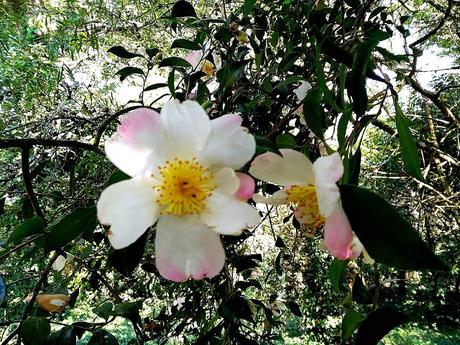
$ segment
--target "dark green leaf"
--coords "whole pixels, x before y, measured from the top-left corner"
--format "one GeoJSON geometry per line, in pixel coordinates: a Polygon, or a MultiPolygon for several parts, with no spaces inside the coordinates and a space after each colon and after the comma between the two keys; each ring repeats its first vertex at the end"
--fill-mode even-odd
{"type": "Polygon", "coordinates": [[[192,67],[190,63],[184,59],[183,58],[175,57],[169,57],[162,60],[159,65],[160,69],[162,67],[184,67],[189,68],[187,67],[192,67]]]}
{"type": "Polygon", "coordinates": [[[133,322],[139,322],[140,320],[139,309],[139,303],[135,302],[128,302],[124,303],[116,304],[112,312],[112,316],[118,316],[123,317],[133,322]]]}
{"type": "Polygon", "coordinates": [[[367,107],[367,102],[368,102],[366,86],[366,77],[372,54],[372,52],[379,43],[391,36],[384,31],[375,31],[370,39],[360,44],[355,52],[353,61],[352,70],[349,75],[348,86],[348,90],[353,101],[353,108],[359,118],[365,113],[367,107]]]}
{"type": "Polygon", "coordinates": [[[354,231],[372,258],[379,262],[392,267],[415,270],[428,269],[434,269],[447,270],[448,268],[426,245],[419,236],[416,230],[389,204],[383,198],[371,191],[352,185],[342,185],[340,188],[342,204],[354,231]]]}
{"type": "Polygon", "coordinates": [[[284,88],[283,87],[296,82],[300,81],[305,80],[305,78],[298,76],[292,76],[290,77],[289,77],[283,81],[279,82],[274,88],[273,86],[273,90],[278,89],[284,88]]]}
{"type": "Polygon", "coordinates": [[[76,345],[76,337],[72,326],[66,326],[64,327],[58,331],[51,334],[47,339],[45,344],[48,345],[76,345]]]}
{"type": "Polygon", "coordinates": [[[127,77],[135,74],[140,75],[144,75],[144,73],[142,69],[135,67],[124,67],[115,74],[120,76],[120,81],[122,81],[126,79],[127,77]]]}
{"type": "Polygon", "coordinates": [[[2,198],[0,198],[0,216],[4,213],[5,207],[5,202],[6,198],[4,197],[2,198]]]}
{"type": "Polygon", "coordinates": [[[275,243],[275,246],[279,248],[285,248],[286,246],[284,242],[281,237],[278,236],[275,243]]]}
{"type": "Polygon", "coordinates": [[[247,281],[239,281],[235,284],[236,288],[237,288],[243,291],[250,287],[255,287],[260,290],[262,290],[262,286],[260,282],[256,280],[249,280],[247,281]]]}
{"type": "Polygon", "coordinates": [[[252,309],[250,303],[250,301],[245,298],[241,295],[235,294],[225,301],[221,303],[218,309],[218,314],[228,321],[233,321],[236,319],[242,319],[253,322],[254,321],[253,316],[252,309]]]}
{"type": "Polygon", "coordinates": [[[175,69],[173,68],[170,72],[168,76],[168,87],[171,94],[174,99],[176,97],[175,84],[175,69]]]}
{"type": "Polygon", "coordinates": [[[405,168],[409,174],[415,177],[420,180],[425,180],[421,174],[419,157],[417,148],[416,143],[409,128],[410,124],[410,120],[403,114],[401,109],[398,103],[396,98],[393,98],[396,112],[395,118],[400,144],[401,152],[405,168]]]}
{"type": "Polygon", "coordinates": [[[354,301],[360,304],[371,304],[373,301],[372,296],[367,287],[363,282],[361,277],[358,275],[356,275],[354,283],[352,289],[352,297],[354,301]]]}
{"type": "Polygon", "coordinates": [[[286,133],[284,134],[278,135],[276,138],[276,147],[279,149],[286,148],[290,148],[290,149],[298,147],[294,138],[291,134],[286,133]]]}
{"type": "Polygon", "coordinates": [[[266,138],[261,136],[255,135],[256,145],[256,155],[258,155],[268,151],[273,152],[275,152],[279,154],[279,152],[276,146],[273,142],[266,138]]]}
{"type": "Polygon", "coordinates": [[[342,324],[342,336],[344,339],[348,339],[353,333],[361,324],[365,317],[362,313],[353,310],[349,310],[346,314],[343,319],[342,324]]]}
{"type": "Polygon", "coordinates": [[[334,289],[338,291],[340,290],[344,281],[345,268],[346,268],[348,262],[347,261],[343,261],[336,259],[334,259],[331,264],[328,270],[328,277],[334,289]]]}
{"type": "Polygon", "coordinates": [[[352,114],[351,109],[345,109],[340,119],[338,125],[337,134],[337,138],[339,145],[339,150],[344,148],[345,144],[346,134],[347,127],[350,120],[352,114]]]}
{"type": "Polygon", "coordinates": [[[296,302],[292,301],[288,301],[286,304],[286,305],[293,315],[300,317],[302,317],[302,313],[299,306],[296,302]]]}
{"type": "Polygon", "coordinates": [[[51,330],[50,325],[46,317],[39,317],[31,316],[24,321],[20,328],[19,333],[25,345],[42,345],[49,335],[51,330]]]}
{"type": "Polygon", "coordinates": [[[236,61],[229,64],[224,65],[224,67],[219,70],[216,74],[217,81],[219,82],[219,89],[221,92],[225,92],[229,90],[238,78],[243,71],[244,67],[249,63],[249,60],[245,60],[241,61],[236,61]]]}
{"type": "Polygon", "coordinates": [[[152,58],[156,56],[160,51],[158,48],[148,48],[147,47],[146,52],[150,58],[152,58]]]}
{"type": "Polygon", "coordinates": [[[144,254],[147,237],[147,230],[141,237],[132,244],[125,248],[117,250],[112,251],[109,255],[108,260],[113,267],[119,272],[126,276],[132,275],[131,274],[139,264],[144,254]]]}
{"type": "Polygon", "coordinates": [[[220,41],[221,42],[229,42],[232,38],[233,36],[231,31],[226,27],[222,27],[216,32],[215,36],[216,40],[220,41]]]}
{"type": "Polygon", "coordinates": [[[111,315],[112,315],[113,305],[111,302],[107,302],[93,309],[92,311],[98,316],[105,319],[106,320],[108,320],[111,315]]]}
{"type": "Polygon", "coordinates": [[[375,345],[389,332],[393,329],[408,321],[406,315],[391,307],[382,307],[372,313],[362,322],[357,334],[356,345],[375,345]]]}
{"type": "Polygon", "coordinates": [[[171,17],[197,17],[196,13],[194,9],[193,5],[186,1],[180,0],[182,1],[177,1],[174,5],[171,12],[171,17]]]}
{"type": "Polygon", "coordinates": [[[3,306],[6,301],[7,295],[7,288],[6,283],[3,277],[1,275],[0,278],[0,307],[3,306]]]}
{"type": "Polygon", "coordinates": [[[352,184],[357,185],[358,183],[360,173],[361,163],[361,151],[359,146],[358,148],[353,156],[349,159],[345,156],[344,163],[344,168],[343,183],[346,184],[352,184]]]}
{"type": "Polygon", "coordinates": [[[262,261],[262,256],[259,254],[253,254],[251,255],[240,255],[235,257],[232,261],[233,266],[236,268],[237,273],[239,273],[248,269],[254,268],[260,266],[260,261],[262,261]]]}
{"type": "Polygon", "coordinates": [[[100,329],[95,332],[94,333],[88,342],[87,345],[118,345],[119,343],[115,337],[110,333],[105,330],[101,329],[100,329]]]}
{"type": "Polygon", "coordinates": [[[308,126],[313,132],[317,136],[322,139],[325,125],[325,117],[323,108],[321,103],[322,99],[322,90],[319,88],[314,88],[309,91],[304,99],[303,104],[304,109],[309,111],[304,111],[304,115],[306,122],[308,126]]]}
{"type": "Polygon", "coordinates": [[[156,83],[151,85],[150,85],[145,88],[144,91],[144,92],[149,91],[151,91],[159,88],[166,87],[169,85],[165,83],[156,83]]]}
{"type": "Polygon", "coordinates": [[[245,0],[244,3],[243,7],[243,11],[244,15],[248,15],[252,10],[254,7],[257,0],[245,0]]]}
{"type": "Polygon", "coordinates": [[[376,47],[376,49],[385,59],[387,61],[403,62],[403,61],[409,63],[410,61],[409,57],[406,55],[398,55],[394,54],[386,49],[381,47],[376,47]]]}
{"type": "Polygon", "coordinates": [[[114,46],[109,49],[108,52],[113,54],[121,58],[132,59],[130,58],[139,57],[143,57],[142,55],[135,53],[130,52],[125,49],[124,47],[120,46],[114,46]]]}
{"type": "Polygon", "coordinates": [[[84,237],[90,238],[97,225],[96,206],[86,208],[78,208],[68,215],[49,227],[49,232],[45,238],[45,250],[49,251],[61,248],[76,238],[81,235],[87,235],[84,237]]]}
{"type": "Polygon", "coordinates": [[[36,234],[43,233],[44,229],[44,223],[43,219],[39,217],[34,217],[36,218],[32,218],[17,226],[14,229],[11,233],[8,238],[7,243],[17,244],[27,237],[36,234]]]}
{"type": "Polygon", "coordinates": [[[202,49],[201,45],[195,42],[185,39],[175,39],[172,44],[171,46],[171,50],[173,48],[182,48],[192,50],[200,50],[202,49]]]}
{"type": "Polygon", "coordinates": [[[104,188],[106,188],[111,185],[131,178],[131,177],[120,170],[117,169],[114,173],[111,174],[104,186],[104,188]]]}

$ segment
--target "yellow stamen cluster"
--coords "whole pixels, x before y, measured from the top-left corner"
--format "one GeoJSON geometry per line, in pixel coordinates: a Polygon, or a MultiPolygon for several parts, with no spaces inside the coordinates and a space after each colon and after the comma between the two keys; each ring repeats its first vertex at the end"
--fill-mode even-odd
{"type": "Polygon", "coordinates": [[[182,160],[176,159],[172,161],[166,161],[165,165],[159,168],[160,174],[160,182],[154,186],[159,194],[157,201],[158,205],[162,207],[161,214],[179,216],[196,214],[200,214],[204,209],[206,205],[205,201],[216,187],[213,180],[213,175],[210,170],[199,164],[195,158],[191,160],[182,160]]]}
{"type": "Polygon", "coordinates": [[[296,216],[301,223],[315,230],[322,226],[325,220],[321,215],[320,216],[315,187],[310,185],[294,185],[296,186],[289,187],[286,192],[287,198],[288,201],[296,205],[296,216]]]}
{"type": "Polygon", "coordinates": [[[203,72],[210,78],[214,76],[215,71],[215,67],[213,63],[207,60],[203,62],[202,71],[203,72]]]}

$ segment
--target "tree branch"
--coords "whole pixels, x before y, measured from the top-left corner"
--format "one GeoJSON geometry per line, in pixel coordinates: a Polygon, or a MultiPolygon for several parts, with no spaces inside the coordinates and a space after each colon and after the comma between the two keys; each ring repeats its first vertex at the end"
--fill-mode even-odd
{"type": "Polygon", "coordinates": [[[11,139],[0,139],[0,149],[15,148],[20,148],[22,149],[27,148],[29,149],[34,146],[56,147],[77,148],[82,149],[94,152],[98,154],[103,155],[103,151],[98,148],[96,144],[94,145],[77,141],[69,140],[45,139],[40,138],[36,138],[20,139],[13,138],[11,139]]]}

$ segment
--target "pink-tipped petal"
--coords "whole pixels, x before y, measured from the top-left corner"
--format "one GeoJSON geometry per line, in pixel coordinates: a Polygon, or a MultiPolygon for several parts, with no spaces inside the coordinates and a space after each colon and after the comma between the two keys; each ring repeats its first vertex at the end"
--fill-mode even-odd
{"type": "Polygon", "coordinates": [[[340,203],[338,203],[336,207],[326,220],[324,234],[325,243],[328,250],[333,256],[341,260],[344,260],[349,258],[351,254],[350,247],[353,240],[353,233],[348,219],[340,203]]]}
{"type": "Polygon", "coordinates": [[[155,167],[158,161],[161,160],[161,153],[159,149],[160,123],[160,115],[156,112],[147,108],[138,108],[121,117],[121,123],[118,128],[116,133],[105,143],[105,149],[107,156],[111,162],[121,170],[130,176],[143,175],[148,175],[155,167]]]}
{"type": "Polygon", "coordinates": [[[341,177],[343,173],[343,164],[339,154],[337,152],[332,155],[318,158],[313,164],[313,168],[315,175],[315,185],[319,209],[322,216],[327,217],[333,212],[340,198],[340,193],[336,183],[341,177]]]}
{"type": "Polygon", "coordinates": [[[157,227],[155,243],[156,253],[156,265],[161,275],[165,278],[173,281],[180,282],[184,281],[190,278],[197,279],[202,279],[206,277],[212,277],[220,273],[225,261],[225,254],[218,234],[201,222],[197,216],[182,217],[168,216],[163,216],[159,219],[157,227]]]}
{"type": "Polygon", "coordinates": [[[200,161],[205,162],[211,166],[226,166],[235,169],[239,169],[251,159],[255,152],[256,145],[254,137],[248,133],[246,129],[241,127],[242,119],[239,115],[229,114],[220,117],[211,121],[211,131],[205,148],[200,157],[200,161]]]}
{"type": "Polygon", "coordinates": [[[267,152],[258,156],[253,161],[249,173],[253,176],[259,179],[276,184],[284,186],[310,184],[314,184],[314,179],[313,166],[310,160],[303,154],[297,151],[289,149],[281,149],[280,152],[283,156],[280,156],[272,152],[267,152]]]}
{"type": "Polygon", "coordinates": [[[234,196],[238,199],[244,201],[246,201],[252,197],[254,193],[255,189],[255,183],[253,178],[246,174],[242,173],[236,173],[237,176],[239,180],[239,187],[237,191],[235,192],[234,196]]]}
{"type": "Polygon", "coordinates": [[[192,51],[187,55],[186,60],[187,61],[192,65],[194,71],[197,68],[202,58],[203,54],[204,53],[200,50],[195,50],[197,51],[192,51]]]}

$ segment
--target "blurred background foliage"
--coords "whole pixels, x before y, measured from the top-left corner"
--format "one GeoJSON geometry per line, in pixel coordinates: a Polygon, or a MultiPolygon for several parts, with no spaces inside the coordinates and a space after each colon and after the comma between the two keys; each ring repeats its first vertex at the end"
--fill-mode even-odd
{"type": "MultiPolygon", "coordinates": [[[[0,301],[1,344],[193,344],[372,344],[360,334],[386,332],[404,322],[409,322],[383,338],[382,344],[460,344],[459,201],[460,158],[459,121],[459,7],[457,1],[298,0],[150,1],[0,0],[0,301]],[[149,106],[158,109],[171,97],[197,99],[213,118],[229,112],[241,113],[246,127],[256,135],[258,153],[286,148],[299,149],[313,159],[330,150],[340,150],[347,166],[343,183],[357,184],[378,192],[411,222],[430,248],[451,268],[448,272],[406,270],[358,261],[337,262],[321,247],[322,233],[297,224],[289,207],[260,208],[264,221],[255,229],[237,238],[222,238],[228,255],[225,270],[214,279],[176,284],[161,279],[154,265],[153,229],[131,247],[121,251],[112,251],[101,226],[96,226],[93,207],[104,186],[125,178],[103,155],[103,143],[116,129],[118,117],[134,107],[149,106]],[[409,167],[395,119],[394,98],[409,120],[415,149],[408,154],[420,161],[420,169],[409,167]],[[209,78],[182,60],[197,47],[203,50],[203,57],[217,65],[212,52],[222,60],[222,68],[209,78]],[[33,302],[39,293],[69,295],[68,305],[60,312],[48,312],[33,302]],[[303,102],[304,118],[293,113],[302,104],[293,92],[302,79],[314,86],[303,102]],[[60,271],[51,266],[59,254],[69,258],[60,271]],[[381,310],[385,314],[372,323],[362,322],[367,316],[381,310]],[[404,313],[401,323],[387,324],[404,313]]],[[[258,184],[260,188],[273,193],[275,186],[258,184]]]]}

